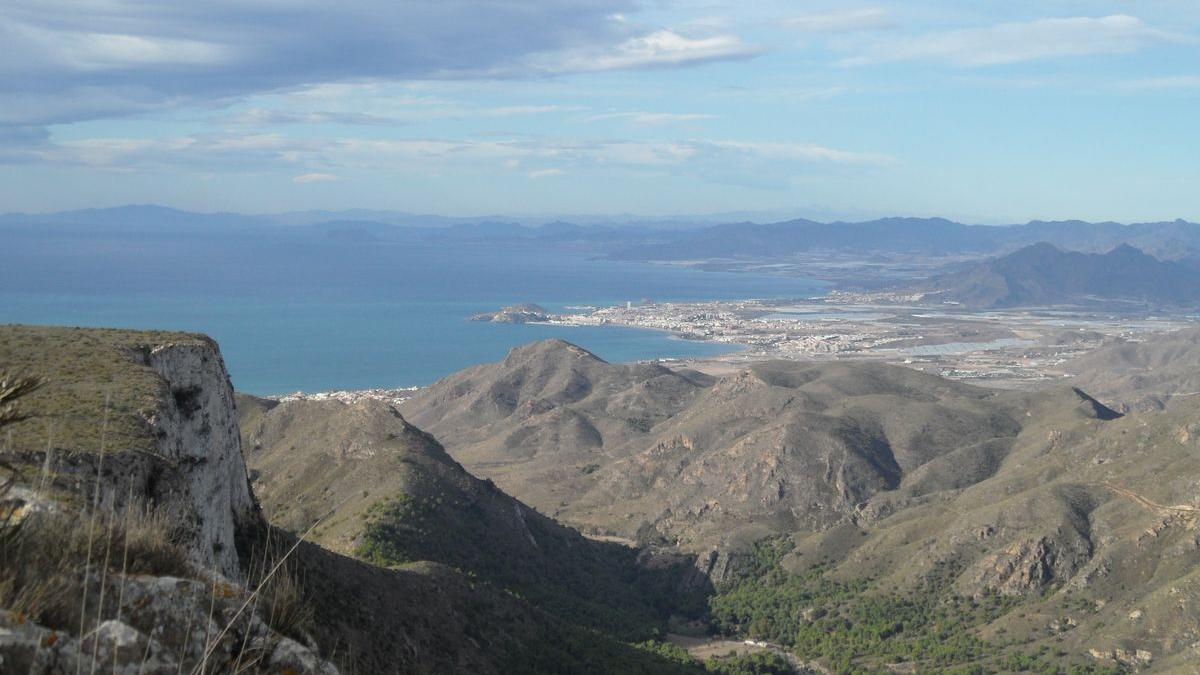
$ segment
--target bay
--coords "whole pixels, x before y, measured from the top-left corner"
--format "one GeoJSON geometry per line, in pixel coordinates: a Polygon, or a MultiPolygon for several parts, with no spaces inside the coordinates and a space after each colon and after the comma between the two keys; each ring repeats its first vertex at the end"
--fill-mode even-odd
{"type": "Polygon", "coordinates": [[[0,322],[181,330],[207,333],[219,342],[236,389],[257,394],[426,385],[464,367],[501,359],[513,347],[552,336],[573,342],[610,361],[710,356],[730,352],[731,346],[683,340],[663,332],[621,328],[491,324],[466,321],[470,315],[521,302],[535,302],[553,310],[580,305],[601,306],[652,299],[658,301],[803,297],[822,292],[820,284],[808,280],[755,274],[706,272],[684,268],[594,259],[588,251],[515,243],[376,242],[348,243],[280,233],[139,233],[6,236],[0,251],[0,322]]]}

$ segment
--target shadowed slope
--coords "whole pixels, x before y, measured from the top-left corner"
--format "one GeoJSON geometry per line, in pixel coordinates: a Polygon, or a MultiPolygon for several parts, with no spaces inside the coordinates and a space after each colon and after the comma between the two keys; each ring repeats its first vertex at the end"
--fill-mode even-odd
{"type": "Polygon", "coordinates": [[[289,401],[265,410],[262,403],[245,397],[243,431],[258,494],[270,519],[299,531],[324,516],[312,535],[315,542],[382,566],[429,561],[464,570],[498,589],[514,590],[540,610],[583,626],[630,639],[642,639],[654,633],[665,619],[666,597],[690,576],[689,568],[676,564],[648,570],[639,564],[636,551],[623,546],[592,541],[542,515],[500,491],[489,481],[477,480],[451,459],[433,437],[407,423],[392,406],[368,399],[350,405],[334,401],[289,401]]]}

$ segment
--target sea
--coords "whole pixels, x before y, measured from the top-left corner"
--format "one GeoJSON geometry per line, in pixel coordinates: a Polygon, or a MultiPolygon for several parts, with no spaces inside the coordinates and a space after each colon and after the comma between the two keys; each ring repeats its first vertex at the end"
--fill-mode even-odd
{"type": "Polygon", "coordinates": [[[608,306],[630,302],[809,297],[825,292],[822,283],[792,277],[702,271],[681,266],[604,260],[587,251],[519,243],[407,242],[337,242],[314,237],[245,233],[102,232],[72,231],[67,233],[7,232],[0,241],[0,323],[15,323],[178,330],[207,333],[219,342],[236,390],[262,395],[427,385],[464,367],[502,359],[511,348],[545,338],[563,338],[613,362],[721,355],[737,347],[680,339],[666,332],[613,327],[509,325],[467,321],[468,316],[523,302],[534,302],[554,311],[583,306],[608,306]]]}

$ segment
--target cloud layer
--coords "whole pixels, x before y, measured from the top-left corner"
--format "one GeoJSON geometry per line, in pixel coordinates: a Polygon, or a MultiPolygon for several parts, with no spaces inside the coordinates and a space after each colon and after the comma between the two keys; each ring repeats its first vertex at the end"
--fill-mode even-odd
{"type": "Polygon", "coordinates": [[[470,77],[507,77],[676,66],[756,54],[736,36],[708,32],[693,34],[632,24],[620,14],[637,8],[634,0],[405,0],[349,0],[342,2],[255,0],[155,0],[9,0],[0,7],[0,44],[5,44],[5,58],[0,61],[0,124],[43,124],[143,112],[182,102],[218,100],[258,92],[329,82],[470,77]]]}
{"type": "Polygon", "coordinates": [[[210,134],[149,140],[124,138],[94,139],[66,142],[28,152],[26,160],[65,166],[148,171],[179,170],[215,170],[235,165],[246,171],[285,167],[301,172],[291,180],[300,184],[342,180],[346,172],[399,172],[430,176],[449,171],[522,174],[538,179],[570,172],[619,168],[711,177],[722,173],[772,171],[784,175],[805,166],[830,168],[840,166],[875,167],[892,165],[895,160],[887,156],[801,143],[766,143],[708,139],[646,140],[546,137],[518,137],[482,140],[417,139],[377,140],[350,138],[293,138],[273,133],[256,134],[210,134]]]}

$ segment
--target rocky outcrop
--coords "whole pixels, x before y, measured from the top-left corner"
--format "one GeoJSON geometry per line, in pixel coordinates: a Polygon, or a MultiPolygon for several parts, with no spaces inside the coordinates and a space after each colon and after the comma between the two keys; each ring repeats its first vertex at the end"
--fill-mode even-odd
{"type": "Polygon", "coordinates": [[[312,648],[273,631],[253,609],[244,612],[243,605],[248,602],[246,591],[233,585],[170,577],[124,576],[112,579],[105,598],[117,615],[101,622],[81,637],[38,625],[21,613],[0,610],[0,672],[27,673],[107,672],[173,675],[182,672],[242,672],[272,673],[285,672],[336,675],[338,669],[318,656],[312,648]]]}
{"type": "Polygon", "coordinates": [[[188,542],[187,550],[197,565],[217,571],[229,578],[239,578],[240,572],[234,539],[238,523],[257,516],[241,448],[234,403],[234,394],[223,360],[215,343],[208,340],[183,344],[171,343],[145,347],[134,352],[136,360],[161,376],[163,388],[170,393],[160,398],[160,406],[148,419],[154,434],[159,454],[172,464],[181,476],[177,489],[168,495],[159,495],[159,501],[176,515],[176,525],[188,542]]]}
{"type": "Polygon", "coordinates": [[[217,345],[206,337],[185,334],[23,327],[0,329],[0,363],[15,364],[44,383],[24,404],[29,420],[11,427],[10,443],[0,461],[0,554],[9,568],[0,579],[0,672],[56,673],[100,670],[113,673],[246,672],[334,673],[336,668],[318,656],[316,645],[256,602],[266,583],[261,559],[256,567],[238,556],[241,531],[265,527],[249,485],[236,419],[233,390],[217,345]],[[49,440],[37,441],[38,425],[53,425],[58,433],[49,440]]]}
{"type": "Polygon", "coordinates": [[[975,586],[994,590],[1005,595],[1025,595],[1039,592],[1051,584],[1060,584],[1071,576],[1089,558],[1082,552],[1063,550],[1057,542],[1045,537],[1034,540],[1020,541],[989,555],[978,565],[975,586]]]}

